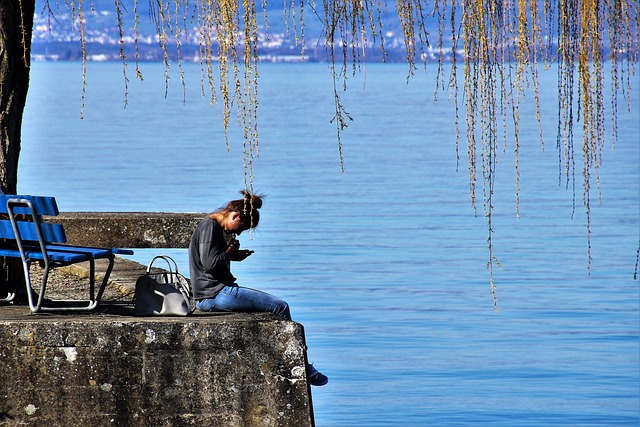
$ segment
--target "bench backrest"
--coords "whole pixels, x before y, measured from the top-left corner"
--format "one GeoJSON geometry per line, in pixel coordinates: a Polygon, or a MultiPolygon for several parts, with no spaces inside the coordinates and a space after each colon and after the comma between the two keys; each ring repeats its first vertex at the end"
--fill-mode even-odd
{"type": "MultiPolygon", "coordinates": [[[[0,194],[0,213],[8,213],[7,203],[9,200],[16,199],[30,202],[39,216],[57,216],[59,213],[56,201],[54,197],[44,196],[18,195],[14,195],[0,194]]],[[[16,206],[13,213],[20,214],[32,214],[29,208],[25,206],[16,206]]]]}
{"type": "MultiPolygon", "coordinates": [[[[66,234],[62,225],[60,224],[55,224],[43,223],[37,224],[32,222],[22,221],[16,221],[21,239],[24,241],[30,241],[35,242],[39,241],[37,228],[39,224],[44,243],[66,243],[67,241],[66,234]]],[[[0,220],[0,239],[13,240],[17,239],[10,220],[0,220]]]]}
{"type": "Polygon", "coordinates": [[[62,224],[46,223],[42,221],[42,216],[55,216],[59,214],[57,204],[54,197],[42,196],[34,196],[12,195],[0,194],[0,214],[4,214],[10,219],[4,219],[0,220],[0,239],[13,240],[19,239],[26,242],[57,243],[67,243],[66,234],[62,224]],[[17,215],[24,215],[26,219],[16,218],[17,215]],[[20,236],[16,236],[16,229],[19,235],[20,236]]]}

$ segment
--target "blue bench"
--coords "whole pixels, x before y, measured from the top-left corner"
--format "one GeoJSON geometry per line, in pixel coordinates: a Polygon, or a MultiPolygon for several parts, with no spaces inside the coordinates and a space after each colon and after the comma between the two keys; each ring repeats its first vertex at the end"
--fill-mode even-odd
{"type": "MultiPolygon", "coordinates": [[[[27,297],[30,308],[33,313],[41,311],[92,311],[98,306],[112,271],[116,254],[132,255],[133,251],[128,249],[104,248],[68,245],[63,225],[44,221],[42,216],[57,216],[59,211],[54,197],[0,194],[0,257],[20,258],[23,266],[27,297]],[[45,300],[45,294],[49,272],[53,268],[81,262],[89,262],[90,273],[89,278],[89,295],[87,300],[45,300]],[[36,261],[43,266],[43,279],[35,296],[30,274],[30,265],[36,261]],[[95,261],[99,259],[107,259],[109,263],[97,294],[95,294],[95,261]]],[[[16,296],[15,285],[1,301],[9,302],[14,300],[16,296]]]]}

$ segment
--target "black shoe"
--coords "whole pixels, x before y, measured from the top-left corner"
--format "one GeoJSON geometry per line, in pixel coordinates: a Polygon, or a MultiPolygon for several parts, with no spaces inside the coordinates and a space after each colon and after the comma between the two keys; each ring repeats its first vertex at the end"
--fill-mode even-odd
{"type": "Polygon", "coordinates": [[[324,386],[329,382],[328,377],[324,375],[315,369],[312,364],[307,366],[307,380],[310,385],[317,386],[324,386]]]}

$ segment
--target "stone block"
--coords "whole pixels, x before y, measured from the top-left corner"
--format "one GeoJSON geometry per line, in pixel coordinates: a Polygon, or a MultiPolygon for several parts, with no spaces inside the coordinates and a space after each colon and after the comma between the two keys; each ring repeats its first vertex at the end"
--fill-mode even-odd
{"type": "Polygon", "coordinates": [[[172,213],[150,212],[66,212],[54,217],[46,217],[45,221],[59,223],[64,226],[69,243],[79,245],[109,247],[144,248],[187,248],[192,234],[197,225],[207,214],[203,213],[172,213]]]}
{"type": "Polygon", "coordinates": [[[0,309],[0,425],[77,426],[222,426],[226,427],[269,426],[314,426],[310,389],[305,376],[306,347],[302,325],[266,314],[200,314],[182,318],[139,317],[113,314],[67,315],[48,314],[35,316],[24,313],[24,307],[5,306],[0,309]]]}

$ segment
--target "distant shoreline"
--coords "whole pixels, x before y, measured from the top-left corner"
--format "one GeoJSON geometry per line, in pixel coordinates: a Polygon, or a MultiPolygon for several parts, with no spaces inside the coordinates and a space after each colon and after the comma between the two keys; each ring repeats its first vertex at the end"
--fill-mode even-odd
{"type": "MultiPolygon", "coordinates": [[[[32,42],[31,55],[32,60],[37,62],[48,61],[80,61],[84,59],[93,62],[122,62],[120,46],[111,44],[89,43],[85,44],[85,54],[83,55],[82,48],[79,42],[71,41],[64,42],[32,42]]],[[[326,63],[330,61],[330,55],[324,47],[313,48],[305,47],[304,51],[298,46],[283,46],[275,48],[268,48],[258,49],[259,62],[297,63],[306,62],[326,63]]],[[[365,49],[347,50],[348,60],[356,55],[358,61],[374,62],[407,63],[407,54],[404,48],[385,48],[384,53],[380,47],[373,46],[365,49]]],[[[165,52],[156,44],[139,44],[136,52],[134,45],[126,45],[123,51],[125,62],[165,62],[165,52]]],[[[168,47],[168,57],[171,62],[179,61],[201,63],[201,49],[199,45],[189,44],[183,44],[178,52],[174,45],[168,47]]],[[[451,61],[452,55],[451,50],[442,50],[442,57],[438,51],[432,49],[425,52],[418,52],[415,58],[416,62],[425,62],[451,61]]],[[[342,60],[342,49],[335,55],[342,60]]],[[[213,55],[213,62],[217,62],[217,56],[213,55]]]]}
{"type": "MultiPolygon", "coordinates": [[[[84,54],[80,43],[75,41],[55,42],[41,42],[33,41],[31,49],[31,59],[35,62],[81,61],[85,60],[91,62],[122,62],[124,54],[124,62],[165,62],[165,52],[157,44],[138,44],[137,49],[131,44],[125,45],[122,52],[119,45],[98,43],[85,43],[84,54]]],[[[300,46],[286,45],[273,48],[258,48],[258,61],[265,63],[331,63],[329,52],[324,46],[312,48],[305,47],[304,52],[300,46]]],[[[407,53],[405,48],[384,46],[384,50],[379,46],[371,46],[364,49],[360,48],[348,49],[346,53],[348,62],[352,61],[372,63],[407,63],[407,53]]],[[[173,46],[167,46],[168,61],[172,62],[195,63],[205,62],[201,59],[201,46],[194,44],[182,44],[179,51],[173,46]]],[[[431,48],[416,53],[413,59],[415,63],[450,63],[454,55],[453,49],[444,47],[440,50],[431,48]]],[[[455,52],[456,59],[461,65],[464,60],[463,52],[459,50],[455,52]]],[[[336,63],[342,62],[343,50],[336,48],[336,63]]],[[[609,51],[605,47],[602,57],[606,63],[609,59],[609,51]]],[[[538,62],[556,62],[551,58],[538,58],[538,62]]],[[[213,55],[212,62],[217,62],[217,55],[213,55]]]]}

